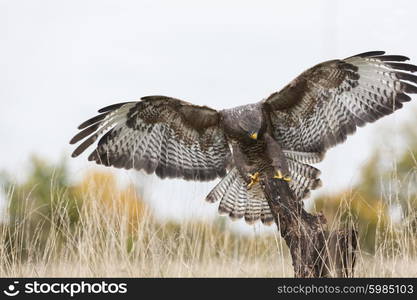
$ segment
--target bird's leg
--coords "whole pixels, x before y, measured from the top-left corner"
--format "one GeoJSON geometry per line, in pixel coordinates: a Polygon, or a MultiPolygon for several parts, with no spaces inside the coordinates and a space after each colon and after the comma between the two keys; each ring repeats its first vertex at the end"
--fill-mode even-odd
{"type": "Polygon", "coordinates": [[[259,171],[255,171],[252,166],[248,164],[246,155],[243,152],[238,143],[232,143],[232,149],[234,162],[240,174],[247,184],[247,189],[250,190],[260,179],[260,175],[259,171]]]}
{"type": "Polygon", "coordinates": [[[260,179],[259,176],[260,178],[260,173],[258,172],[254,172],[256,173],[250,174],[249,175],[251,181],[248,183],[247,188],[249,190],[257,183],[258,183],[260,179]]]}
{"type": "Polygon", "coordinates": [[[291,181],[291,176],[290,178],[287,162],[282,150],[278,143],[270,134],[266,133],[265,135],[266,145],[267,145],[266,150],[267,156],[272,160],[271,164],[275,171],[273,178],[283,180],[287,182],[291,181]]]}

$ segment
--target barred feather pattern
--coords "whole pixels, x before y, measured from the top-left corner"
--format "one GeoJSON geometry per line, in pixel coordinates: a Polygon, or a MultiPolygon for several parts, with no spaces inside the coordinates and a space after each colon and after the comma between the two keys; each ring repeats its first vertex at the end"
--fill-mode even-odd
{"type": "Polygon", "coordinates": [[[306,198],[310,195],[310,191],[318,188],[322,186],[322,182],[319,178],[321,171],[316,168],[307,164],[302,163],[298,161],[290,159],[287,159],[287,161],[291,176],[291,181],[289,182],[289,186],[297,200],[302,200],[306,198]]]}
{"type": "Polygon", "coordinates": [[[324,156],[324,153],[310,152],[304,152],[287,150],[283,150],[285,157],[291,160],[306,164],[313,164],[321,162],[324,156]]]}
{"type": "MultiPolygon", "coordinates": [[[[243,218],[248,224],[252,224],[259,220],[264,224],[268,225],[272,224],[274,220],[271,211],[260,184],[256,184],[248,191],[247,184],[235,166],[213,189],[206,198],[206,201],[214,203],[220,201],[218,210],[221,215],[229,215],[233,220],[243,218]]],[[[297,200],[301,200],[309,196],[310,191],[321,187],[321,181],[318,177],[320,176],[320,171],[314,167],[300,162],[287,157],[287,160],[292,180],[289,182],[289,186],[293,192],[297,200]]],[[[308,153],[303,156],[308,158],[308,153]]]]}
{"type": "Polygon", "coordinates": [[[102,109],[103,114],[93,118],[83,123],[80,128],[86,128],[73,138],[72,143],[87,138],[74,152],[72,156],[77,156],[100,137],[97,148],[89,155],[88,159],[107,166],[113,166],[119,168],[144,170],[148,173],[154,173],[161,178],[182,178],[188,180],[196,180],[205,181],[225,176],[227,164],[230,157],[230,151],[225,137],[222,128],[218,126],[215,112],[207,108],[194,106],[184,109],[189,104],[179,100],[158,96],[156,97],[147,97],[138,102],[125,103],[121,105],[102,109]],[[194,122],[189,116],[198,118],[194,122]]]}
{"type": "Polygon", "coordinates": [[[206,201],[214,203],[215,202],[220,201],[218,210],[220,215],[229,215],[232,220],[240,219],[244,217],[247,224],[252,224],[260,219],[264,224],[269,225],[273,223],[273,217],[260,185],[261,184],[255,184],[249,191],[247,188],[247,184],[240,174],[236,167],[233,167],[228,173],[213,189],[206,198],[206,201]]]}
{"type": "Polygon", "coordinates": [[[274,136],[284,149],[293,151],[322,154],[329,148],[346,140],[347,136],[355,132],[357,128],[390,114],[403,106],[403,102],[407,102],[411,99],[407,94],[417,93],[417,76],[409,73],[417,71],[417,66],[403,63],[408,57],[393,55],[386,55],[381,51],[360,54],[343,60],[330,61],[318,65],[304,72],[292,82],[279,92],[273,94],[265,100],[270,109],[270,113],[274,136]]]}

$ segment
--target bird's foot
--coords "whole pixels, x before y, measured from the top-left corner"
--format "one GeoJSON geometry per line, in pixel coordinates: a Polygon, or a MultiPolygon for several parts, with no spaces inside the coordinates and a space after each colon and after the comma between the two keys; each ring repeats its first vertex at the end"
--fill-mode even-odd
{"type": "Polygon", "coordinates": [[[259,182],[260,173],[258,172],[253,173],[255,174],[249,174],[249,176],[251,180],[249,184],[247,185],[247,189],[250,190],[255,184],[259,182]]]}
{"type": "Polygon", "coordinates": [[[283,175],[281,171],[279,170],[278,170],[273,177],[274,178],[283,180],[287,182],[290,182],[291,181],[291,177],[288,175],[283,175]]]}

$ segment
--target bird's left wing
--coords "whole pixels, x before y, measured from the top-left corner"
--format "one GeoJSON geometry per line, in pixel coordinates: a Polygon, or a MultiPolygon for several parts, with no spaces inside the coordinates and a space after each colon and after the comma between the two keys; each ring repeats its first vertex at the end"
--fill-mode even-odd
{"type": "Polygon", "coordinates": [[[86,121],[79,126],[80,132],[71,139],[71,144],[84,140],[73,152],[71,156],[75,157],[79,155],[98,139],[98,144],[95,150],[89,155],[88,159],[107,166],[113,166],[119,168],[144,170],[148,173],[154,173],[162,178],[171,177],[203,181],[225,176],[230,157],[230,150],[220,122],[220,118],[217,111],[204,106],[196,106],[184,101],[163,96],[147,96],[136,102],[129,102],[112,105],[99,110],[100,114],[86,121]]]}
{"type": "Polygon", "coordinates": [[[407,94],[417,93],[417,76],[409,73],[417,71],[417,66],[404,63],[409,58],[398,55],[384,55],[384,51],[374,51],[356,55],[342,60],[334,60],[319,64],[304,72],[280,91],[271,95],[263,102],[265,110],[269,112],[275,139],[279,141],[284,150],[294,151],[293,155],[302,155],[308,160],[306,153],[312,153],[311,157],[321,157],[327,149],[345,140],[348,135],[356,131],[357,126],[363,126],[393,112],[402,107],[402,103],[411,100],[407,94]]]}

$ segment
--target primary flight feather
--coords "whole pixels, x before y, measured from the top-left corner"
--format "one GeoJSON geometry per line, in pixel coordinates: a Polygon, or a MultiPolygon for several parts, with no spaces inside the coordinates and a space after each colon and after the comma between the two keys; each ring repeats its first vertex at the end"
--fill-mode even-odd
{"type": "Polygon", "coordinates": [[[406,63],[407,57],[399,55],[386,55],[382,50],[359,54],[342,60],[332,60],[317,65],[305,71],[281,90],[256,103],[219,111],[165,96],[146,96],[135,102],[127,102],[111,105],[99,110],[100,114],[79,125],[80,132],[71,139],[70,144],[81,142],[71,155],[75,158],[98,140],[98,144],[88,159],[102,165],[128,169],[145,170],[148,174],[153,173],[162,178],[181,178],[187,180],[207,181],[222,178],[205,200],[212,202],[220,201],[219,212],[235,218],[244,218],[249,224],[261,219],[264,224],[271,224],[273,217],[260,184],[268,169],[273,168],[276,180],[286,180],[295,197],[300,200],[308,196],[310,190],[318,188],[321,184],[319,177],[320,171],[311,165],[322,160],[327,149],[346,140],[347,135],[354,133],[356,129],[389,114],[402,107],[402,103],[410,100],[409,94],[417,93],[417,76],[411,74],[417,71],[417,66],[406,63]]]}

